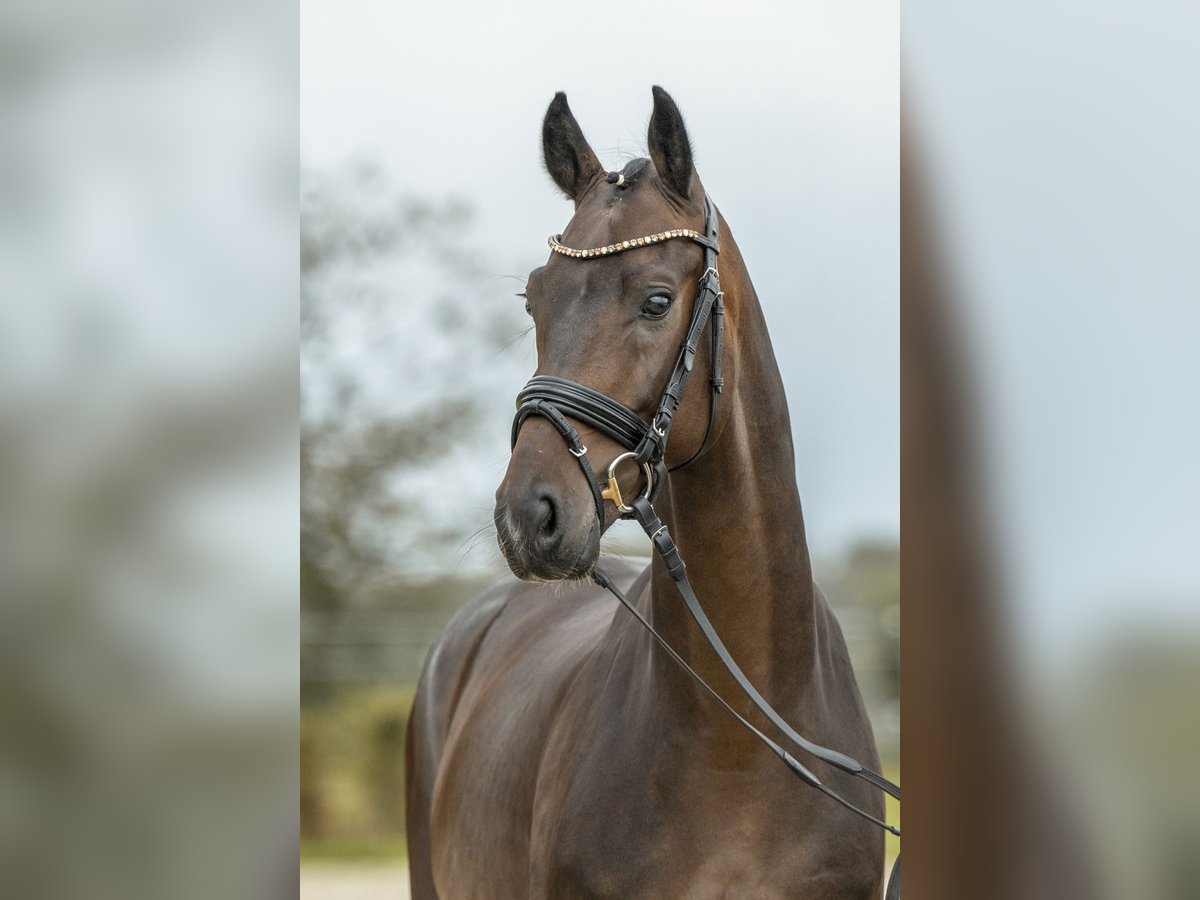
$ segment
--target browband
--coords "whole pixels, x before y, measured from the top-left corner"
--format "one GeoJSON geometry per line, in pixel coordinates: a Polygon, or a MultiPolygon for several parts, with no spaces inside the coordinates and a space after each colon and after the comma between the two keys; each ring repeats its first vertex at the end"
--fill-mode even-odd
{"type": "Polygon", "coordinates": [[[639,247],[676,238],[684,238],[692,240],[717,252],[718,248],[716,240],[691,229],[674,229],[634,239],[620,242],[597,248],[583,249],[570,248],[560,243],[562,234],[550,236],[547,241],[550,249],[557,253],[574,258],[590,258],[615,254],[639,247]]]}

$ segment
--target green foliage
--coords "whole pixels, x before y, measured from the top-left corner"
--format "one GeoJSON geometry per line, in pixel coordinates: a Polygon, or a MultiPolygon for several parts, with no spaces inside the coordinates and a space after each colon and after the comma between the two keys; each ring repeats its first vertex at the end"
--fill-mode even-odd
{"type": "Polygon", "coordinates": [[[403,834],[404,800],[404,736],[413,695],[413,685],[391,686],[379,685],[339,691],[335,701],[316,708],[301,710],[302,837],[309,840],[341,841],[345,844],[391,841],[403,834]]]}

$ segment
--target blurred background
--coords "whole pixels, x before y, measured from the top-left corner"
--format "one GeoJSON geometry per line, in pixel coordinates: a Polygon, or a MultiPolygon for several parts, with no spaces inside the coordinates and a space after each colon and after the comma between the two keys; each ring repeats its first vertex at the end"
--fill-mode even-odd
{"type": "MultiPolygon", "coordinates": [[[[491,525],[492,496],[506,469],[513,399],[536,365],[532,337],[520,298],[526,273],[546,260],[545,236],[563,229],[572,212],[541,166],[541,118],[555,91],[564,89],[590,142],[610,169],[644,153],[652,84],[668,88],[687,119],[701,177],[733,228],[765,309],[790,400],[800,489],[819,582],[840,616],[890,775],[897,778],[899,661],[898,9],[893,2],[788,5],[730,17],[716,8],[653,6],[583,31],[561,8],[530,3],[496,6],[302,3],[301,422],[302,851],[304,897],[395,892],[403,883],[403,738],[409,704],[426,649],[460,602],[503,569],[491,525]],[[702,74],[716,16],[721,17],[719,78],[702,74]]],[[[636,526],[613,529],[607,551],[644,555],[648,549],[636,526]]]]}

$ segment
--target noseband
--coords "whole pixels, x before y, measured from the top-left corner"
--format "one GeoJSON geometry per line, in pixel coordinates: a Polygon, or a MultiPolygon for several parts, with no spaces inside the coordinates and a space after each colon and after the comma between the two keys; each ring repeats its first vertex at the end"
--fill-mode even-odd
{"type": "MultiPolygon", "coordinates": [[[[699,602],[686,575],[686,567],[667,528],[656,515],[652,505],[669,472],[685,467],[705,452],[713,441],[723,383],[724,306],[717,268],[719,247],[717,214],[711,199],[706,196],[704,234],[688,229],[677,229],[584,251],[560,244],[561,235],[549,238],[551,251],[573,258],[589,260],[677,238],[689,239],[704,247],[705,263],[692,311],[691,322],[652,420],[649,424],[627,406],[583,384],[555,376],[535,375],[518,395],[510,442],[515,447],[522,424],[533,414],[547,419],[563,438],[578,463],[594,496],[599,529],[604,529],[606,501],[611,501],[622,518],[635,518],[651,540],[704,637],[744,694],[793,744],[817,758],[863,780],[899,799],[899,787],[850,757],[811,742],[792,728],[753,686],[727,650],[699,602]],[[685,462],[669,470],[664,459],[670,429],[692,370],[701,335],[711,322],[711,404],[707,431],[700,448],[685,462]],[[608,466],[606,483],[598,484],[583,442],[571,418],[605,434],[625,449],[608,466]],[[615,477],[619,465],[626,460],[641,466],[646,484],[641,496],[626,504],[615,477]]],[[[593,570],[592,580],[615,596],[678,665],[805,782],[854,813],[898,836],[901,831],[842,798],[780,745],[744,718],[677,653],[601,568],[593,570]]],[[[887,883],[886,900],[899,899],[899,856],[887,883]]]]}
{"type": "Polygon", "coordinates": [[[623,498],[615,475],[621,462],[630,461],[641,468],[646,482],[643,496],[653,502],[669,471],[664,460],[670,429],[694,364],[699,342],[706,326],[710,324],[712,359],[710,417],[704,441],[693,456],[676,468],[683,468],[706,451],[713,440],[723,386],[722,365],[724,334],[724,308],[717,267],[719,225],[714,205],[706,195],[704,234],[688,229],[675,229],[602,247],[583,250],[566,247],[559,242],[561,234],[548,239],[552,251],[571,258],[590,259],[611,255],[681,237],[703,245],[705,268],[698,285],[691,322],[651,422],[645,422],[637,413],[610,397],[583,384],[555,376],[535,375],[517,396],[517,412],[512,425],[511,442],[515,447],[522,424],[533,414],[546,418],[564,439],[583,472],[594,498],[600,529],[605,524],[605,501],[611,500],[623,519],[631,517],[635,511],[623,498]],[[610,437],[626,450],[608,466],[606,481],[598,485],[587,455],[587,449],[568,416],[610,437]]]}

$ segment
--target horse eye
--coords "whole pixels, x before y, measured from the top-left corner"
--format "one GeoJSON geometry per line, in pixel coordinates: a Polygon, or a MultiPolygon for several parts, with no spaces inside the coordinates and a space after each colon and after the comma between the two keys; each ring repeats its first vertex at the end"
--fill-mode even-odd
{"type": "Polygon", "coordinates": [[[524,306],[526,314],[531,316],[532,314],[531,305],[530,301],[526,298],[524,306]]]}
{"type": "Polygon", "coordinates": [[[669,310],[671,303],[671,298],[665,295],[653,295],[644,301],[642,309],[643,315],[649,318],[662,318],[669,310]]]}

